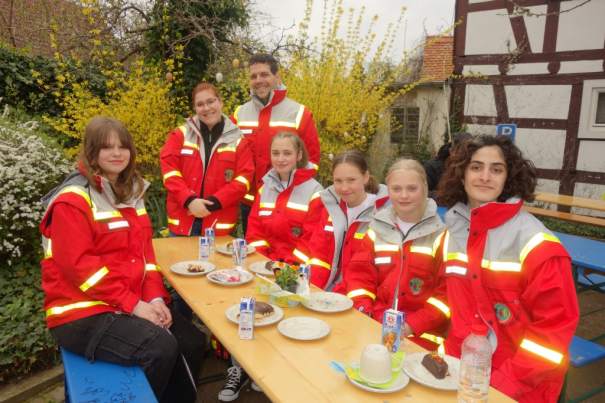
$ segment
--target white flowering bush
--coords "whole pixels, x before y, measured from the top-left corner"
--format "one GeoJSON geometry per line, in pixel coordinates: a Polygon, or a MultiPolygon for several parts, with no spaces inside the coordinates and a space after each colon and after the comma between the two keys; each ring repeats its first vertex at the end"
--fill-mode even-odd
{"type": "Polygon", "coordinates": [[[0,262],[13,266],[23,260],[32,261],[41,257],[41,237],[38,227],[44,213],[44,208],[39,199],[60,183],[60,182],[73,168],[65,157],[63,150],[52,141],[30,129],[31,126],[13,124],[0,117],[0,235],[0,262]]]}

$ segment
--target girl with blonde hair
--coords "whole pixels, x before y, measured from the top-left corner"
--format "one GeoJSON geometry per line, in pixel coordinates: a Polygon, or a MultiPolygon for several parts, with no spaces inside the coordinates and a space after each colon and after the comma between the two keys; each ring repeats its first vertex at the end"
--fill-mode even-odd
{"type": "MultiPolygon", "coordinates": [[[[349,279],[347,285],[347,296],[352,298],[358,310],[382,323],[384,311],[391,308],[404,312],[408,315],[423,307],[425,302],[431,297],[436,284],[438,264],[440,260],[438,254],[440,242],[445,226],[437,214],[437,205],[433,200],[427,198],[428,190],[425,173],[422,167],[417,161],[409,159],[400,159],[389,169],[386,180],[391,206],[377,212],[370,224],[360,249],[354,254],[349,265],[349,279]]],[[[414,339],[418,344],[434,349],[442,341],[443,333],[433,329],[414,339]]]]}

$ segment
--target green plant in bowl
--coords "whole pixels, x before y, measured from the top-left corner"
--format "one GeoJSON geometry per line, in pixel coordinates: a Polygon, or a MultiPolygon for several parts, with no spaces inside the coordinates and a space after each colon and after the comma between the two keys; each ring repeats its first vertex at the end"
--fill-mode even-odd
{"type": "Polygon", "coordinates": [[[284,290],[295,293],[298,284],[297,280],[298,278],[297,274],[293,271],[292,266],[286,265],[276,277],[275,282],[284,290]],[[294,291],[291,290],[294,289],[294,291]]]}

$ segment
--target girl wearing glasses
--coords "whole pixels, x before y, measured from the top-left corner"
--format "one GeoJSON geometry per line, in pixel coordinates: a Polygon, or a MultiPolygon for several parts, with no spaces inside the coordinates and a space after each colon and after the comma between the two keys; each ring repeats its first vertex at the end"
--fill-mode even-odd
{"type": "Polygon", "coordinates": [[[170,236],[199,236],[216,221],[215,228],[216,236],[227,235],[233,231],[238,218],[238,201],[248,192],[254,173],[254,168],[249,147],[245,146],[241,131],[229,118],[222,114],[223,102],[214,86],[207,83],[200,83],[193,89],[192,98],[196,116],[187,118],[182,126],[171,132],[160,154],[160,161],[164,184],[168,192],[167,208],[170,236]]]}

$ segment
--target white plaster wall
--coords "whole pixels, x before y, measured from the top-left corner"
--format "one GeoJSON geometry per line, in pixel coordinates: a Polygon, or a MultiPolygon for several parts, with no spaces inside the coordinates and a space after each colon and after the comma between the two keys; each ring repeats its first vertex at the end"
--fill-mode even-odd
{"type": "Polygon", "coordinates": [[[467,21],[465,49],[465,55],[498,54],[503,54],[508,53],[516,49],[517,45],[512,30],[510,19],[506,14],[506,9],[493,10],[469,13],[467,21]]]}
{"type": "MultiPolygon", "coordinates": [[[[600,200],[604,200],[600,197],[605,193],[605,185],[600,185],[581,183],[576,183],[574,190],[574,196],[586,198],[600,200]]],[[[572,213],[592,216],[595,217],[605,217],[605,212],[589,209],[575,208],[574,206],[571,210],[572,213]]]]}
{"type": "MultiPolygon", "coordinates": [[[[593,0],[570,12],[563,12],[559,14],[559,25],[557,35],[556,51],[582,50],[591,49],[602,49],[605,42],[605,1],[599,0],[593,0]]],[[[586,0],[573,0],[569,1],[561,2],[561,11],[565,11],[577,6],[586,0]]]]}
{"type": "Polygon", "coordinates": [[[545,28],[546,16],[535,16],[538,14],[547,14],[547,5],[540,5],[542,6],[527,7],[534,16],[529,17],[523,16],[527,31],[532,53],[541,53],[543,49],[543,45],[545,32],[545,28]]]}
{"type": "Polygon", "coordinates": [[[563,155],[565,143],[566,130],[524,129],[519,127],[516,132],[515,143],[523,153],[524,157],[531,160],[537,168],[550,169],[561,169],[563,165],[563,155]]]}
{"type": "Polygon", "coordinates": [[[497,116],[496,107],[493,89],[493,85],[466,85],[465,106],[464,114],[467,116],[497,116]]]}
{"type": "Polygon", "coordinates": [[[435,151],[444,144],[443,134],[447,131],[447,122],[446,117],[448,114],[450,89],[446,86],[447,100],[443,88],[431,87],[424,87],[420,86],[416,87],[417,93],[417,105],[419,108],[419,130],[421,136],[429,136],[431,145],[435,151]]]}
{"type": "Polygon", "coordinates": [[[572,87],[569,85],[525,85],[521,86],[505,86],[509,117],[514,118],[566,119],[568,115],[572,87]]]}
{"type": "Polygon", "coordinates": [[[462,75],[475,74],[480,74],[490,76],[500,75],[499,69],[497,65],[467,65],[463,67],[462,75]]]}
{"type": "Polygon", "coordinates": [[[549,74],[548,67],[548,63],[520,63],[512,65],[506,75],[528,75],[545,74],[549,74]]]}
{"type": "Polygon", "coordinates": [[[497,126],[493,125],[467,124],[468,130],[468,132],[474,135],[481,134],[485,134],[496,135],[497,133],[497,126]]]}
{"type": "Polygon", "coordinates": [[[580,142],[577,166],[577,170],[600,172],[605,173],[605,141],[593,141],[583,140],[580,142]]]}
{"type": "MultiPolygon", "coordinates": [[[[561,62],[561,66],[558,74],[580,73],[599,72],[603,72],[603,60],[591,60],[589,61],[571,61],[561,62]]],[[[605,20],[603,23],[605,24],[605,20]]]]}
{"type": "MultiPolygon", "coordinates": [[[[536,188],[536,192],[541,192],[557,194],[559,193],[559,181],[556,180],[538,179],[536,188]]],[[[538,207],[545,208],[551,210],[556,210],[558,205],[557,204],[538,202],[531,203],[525,203],[525,205],[538,207]]]]}

